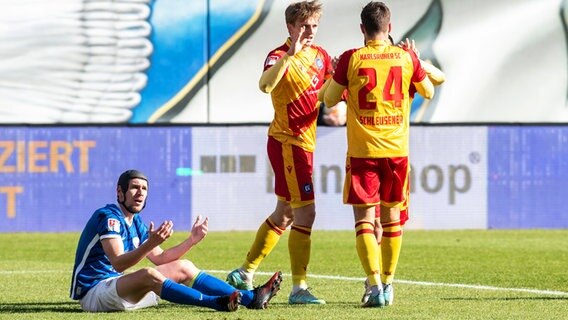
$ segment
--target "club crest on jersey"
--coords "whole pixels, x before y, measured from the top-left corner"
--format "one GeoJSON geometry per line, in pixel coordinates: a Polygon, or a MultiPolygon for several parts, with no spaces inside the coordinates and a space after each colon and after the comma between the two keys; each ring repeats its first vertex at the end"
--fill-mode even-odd
{"type": "Polygon", "coordinates": [[[316,57],[315,63],[318,69],[321,70],[323,69],[323,61],[318,57],[317,59],[316,57]]]}
{"type": "Polygon", "coordinates": [[[120,233],[120,221],[116,219],[112,219],[112,218],[107,220],[107,227],[108,231],[120,233]]]}

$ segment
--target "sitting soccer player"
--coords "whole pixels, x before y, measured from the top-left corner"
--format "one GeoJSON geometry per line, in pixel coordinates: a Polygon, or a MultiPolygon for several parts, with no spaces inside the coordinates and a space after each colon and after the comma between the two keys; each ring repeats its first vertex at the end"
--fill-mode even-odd
{"type": "Polygon", "coordinates": [[[252,309],[265,309],[272,298],[278,292],[282,278],[281,272],[277,272],[263,285],[251,290],[238,290],[219,279],[199,270],[191,261],[180,258],[207,235],[208,227],[208,218],[203,219],[198,216],[187,239],[176,246],[164,250],[159,246],[173,234],[173,221],[165,221],[156,229],[151,221],[149,227],[143,223],[139,214],[145,206],[149,187],[148,178],[138,170],[128,170],[119,176],[116,191],[118,204],[109,204],[95,211],[89,220],[81,235],[76,253],[71,289],[71,298],[79,301],[83,310],[93,312],[132,310],[158,305],[159,298],[176,303],[206,307],[220,311],[236,311],[240,304],[252,309]],[[148,258],[156,267],[147,267],[128,274],[123,273],[144,258],[148,258]]]}

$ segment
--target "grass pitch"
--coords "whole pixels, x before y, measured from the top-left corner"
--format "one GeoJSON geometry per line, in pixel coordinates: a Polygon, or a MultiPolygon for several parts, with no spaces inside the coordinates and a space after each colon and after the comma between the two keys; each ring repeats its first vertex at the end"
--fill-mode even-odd
{"type": "MultiPolygon", "coordinates": [[[[197,307],[178,306],[164,301],[158,307],[125,313],[90,314],[82,312],[77,303],[68,297],[71,273],[78,233],[10,233],[0,234],[0,319],[157,319],[347,319],[568,319],[568,230],[501,230],[479,231],[420,231],[410,230],[405,232],[403,248],[395,282],[396,297],[394,306],[382,309],[363,309],[358,306],[363,290],[363,273],[355,250],[354,231],[317,231],[313,232],[309,283],[314,294],[327,300],[327,306],[288,306],[287,299],[291,285],[287,248],[287,236],[283,237],[278,245],[262,264],[256,279],[259,284],[265,281],[273,271],[282,270],[284,274],[282,289],[266,310],[249,310],[243,307],[235,313],[223,313],[197,307]]],[[[240,265],[254,236],[254,232],[211,232],[206,239],[187,255],[197,266],[223,279],[229,271],[240,265]]],[[[178,243],[187,233],[177,232],[174,237],[166,242],[164,247],[178,243]]],[[[138,267],[148,265],[142,262],[138,267]]]]}

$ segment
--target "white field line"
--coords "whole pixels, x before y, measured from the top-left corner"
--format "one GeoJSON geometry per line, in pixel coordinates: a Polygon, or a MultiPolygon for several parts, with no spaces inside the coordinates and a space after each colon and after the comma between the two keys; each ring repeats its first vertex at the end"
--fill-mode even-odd
{"type": "MultiPolygon", "coordinates": [[[[456,284],[448,283],[428,282],[404,280],[395,280],[396,283],[400,283],[412,285],[428,286],[449,287],[463,288],[477,290],[503,291],[527,293],[545,295],[568,296],[568,292],[547,290],[532,289],[526,288],[509,288],[479,285],[456,284]]],[[[68,270],[0,270],[0,275],[32,274],[66,273],[72,273],[68,270]]],[[[310,274],[309,278],[315,278],[335,280],[346,281],[352,281],[363,282],[366,278],[358,277],[348,277],[340,276],[320,275],[310,274]]],[[[230,272],[225,270],[204,270],[210,273],[219,274],[226,274],[230,272]]],[[[272,275],[272,273],[266,272],[257,272],[257,274],[264,275],[272,275]]],[[[282,274],[290,278],[291,274],[282,274]]]]}
{"type": "MultiPolygon", "coordinates": [[[[478,285],[456,284],[447,283],[425,282],[421,281],[399,280],[395,279],[395,283],[401,283],[413,285],[448,287],[454,287],[478,290],[505,291],[547,295],[568,296],[568,292],[547,290],[543,290],[524,288],[508,288],[478,285]]],[[[334,276],[309,274],[309,278],[315,278],[335,280],[364,282],[365,278],[355,277],[334,276]]],[[[207,270],[207,272],[226,274],[230,271],[214,270],[207,270]]],[[[264,272],[257,272],[257,274],[268,275],[272,275],[272,273],[264,272]]],[[[283,274],[287,276],[292,276],[289,274],[283,274]]]]}

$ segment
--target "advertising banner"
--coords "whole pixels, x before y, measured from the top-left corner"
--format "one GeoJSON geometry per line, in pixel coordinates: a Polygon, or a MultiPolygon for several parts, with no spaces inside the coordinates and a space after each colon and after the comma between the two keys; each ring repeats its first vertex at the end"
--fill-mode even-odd
{"type": "Polygon", "coordinates": [[[13,231],[48,231],[53,232],[80,231],[94,210],[107,204],[116,202],[116,185],[118,177],[123,171],[133,168],[141,170],[150,178],[150,193],[144,214],[146,221],[172,219],[189,230],[191,226],[190,205],[191,185],[189,177],[177,175],[179,168],[190,167],[191,128],[137,128],[133,127],[115,128],[96,127],[84,128],[69,128],[11,127],[2,129],[0,141],[0,232],[13,231]]]}
{"type": "Polygon", "coordinates": [[[568,179],[568,127],[562,126],[538,126],[534,127],[520,126],[505,126],[503,127],[490,127],[488,137],[490,154],[488,182],[488,191],[490,195],[488,204],[489,216],[488,227],[498,229],[535,228],[568,228],[568,215],[565,204],[568,197],[567,183],[568,179]]]}
{"type": "MultiPolygon", "coordinates": [[[[487,224],[487,195],[486,190],[487,162],[486,127],[411,127],[411,155],[410,160],[412,168],[410,209],[411,219],[408,223],[408,228],[428,229],[485,229],[487,224]]],[[[200,170],[199,175],[193,177],[192,200],[194,213],[206,213],[213,218],[211,224],[212,230],[254,230],[274,210],[276,199],[273,190],[273,175],[266,153],[266,126],[251,127],[228,127],[223,130],[216,128],[196,127],[193,132],[192,161],[200,170]]],[[[316,229],[348,230],[353,228],[354,221],[351,207],[342,203],[342,193],[345,174],[346,134],[344,127],[319,127],[318,132],[318,143],[314,156],[314,186],[316,197],[316,229]]]]}
{"type": "MultiPolygon", "coordinates": [[[[3,129],[0,141],[0,232],[48,232],[79,231],[95,209],[116,201],[116,184],[118,176],[127,169],[136,168],[146,173],[150,179],[150,191],[147,206],[143,212],[145,221],[158,223],[172,218],[178,230],[189,230],[196,215],[209,216],[211,231],[254,230],[273,211],[276,203],[272,170],[266,155],[267,126],[217,126],[210,127],[11,127],[3,129]]],[[[568,195],[564,185],[568,177],[568,129],[562,126],[411,126],[411,176],[410,219],[405,228],[430,230],[455,229],[568,228],[568,216],[561,205],[568,195]]],[[[351,230],[353,226],[352,208],[342,202],[346,146],[345,127],[319,127],[318,143],[314,156],[314,183],[317,217],[314,227],[323,230],[351,230]]]]}

